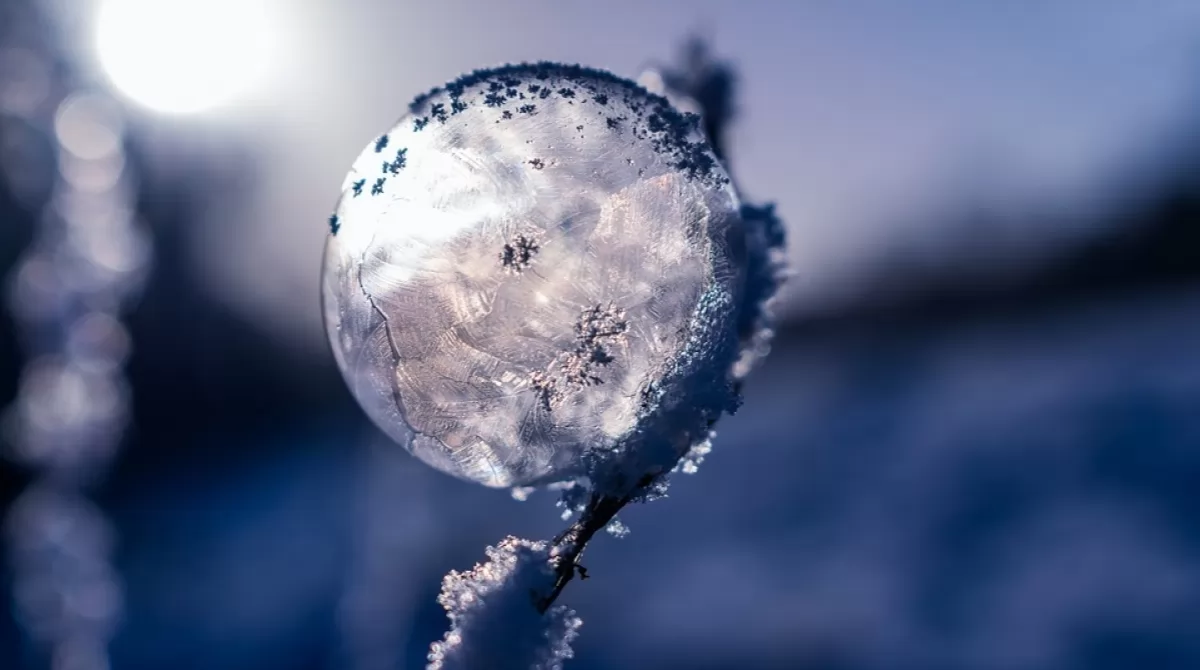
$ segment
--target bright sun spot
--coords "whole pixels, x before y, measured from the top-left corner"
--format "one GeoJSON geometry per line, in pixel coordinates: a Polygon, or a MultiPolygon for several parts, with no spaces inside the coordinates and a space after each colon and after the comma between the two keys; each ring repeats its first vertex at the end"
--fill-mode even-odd
{"type": "Polygon", "coordinates": [[[249,88],[264,72],[271,49],[272,26],[258,0],[105,0],[100,8],[96,28],[97,49],[102,66],[115,86],[133,100],[158,111],[172,113],[199,112],[228,102],[249,88]]]}

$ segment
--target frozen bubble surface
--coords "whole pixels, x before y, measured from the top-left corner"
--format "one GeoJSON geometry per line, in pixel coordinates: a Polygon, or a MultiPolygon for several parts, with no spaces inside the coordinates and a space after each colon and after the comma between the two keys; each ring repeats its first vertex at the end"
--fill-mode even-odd
{"type": "Polygon", "coordinates": [[[586,474],[588,455],[614,454],[654,430],[705,423],[715,409],[699,370],[728,370],[733,359],[737,315],[733,303],[742,282],[744,243],[735,191],[699,129],[698,120],[629,82],[604,72],[564,65],[532,64],[476,72],[416,99],[394,128],[370,142],[351,169],[329,228],[323,279],[325,321],[337,360],[354,395],[377,425],[422,460],[453,475],[496,487],[542,483],[586,474]]]}

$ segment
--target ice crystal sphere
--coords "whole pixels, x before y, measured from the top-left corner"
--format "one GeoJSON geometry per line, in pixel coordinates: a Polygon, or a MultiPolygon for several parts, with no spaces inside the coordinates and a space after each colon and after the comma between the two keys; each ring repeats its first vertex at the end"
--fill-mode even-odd
{"type": "Polygon", "coordinates": [[[737,196],[693,116],[677,112],[667,101],[605,71],[538,63],[476,72],[418,98],[393,128],[371,141],[352,166],[330,224],[323,271],[324,316],[335,357],[354,396],[383,431],[423,461],[453,475],[490,486],[526,485],[579,477],[606,454],[645,447],[683,450],[724,410],[729,397],[727,373],[736,355],[736,304],[746,263],[737,196]]]}

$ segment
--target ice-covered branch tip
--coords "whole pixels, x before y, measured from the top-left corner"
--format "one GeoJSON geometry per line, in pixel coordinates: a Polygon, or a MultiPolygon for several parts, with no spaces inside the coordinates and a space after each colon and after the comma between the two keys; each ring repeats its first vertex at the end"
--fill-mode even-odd
{"type": "MultiPolygon", "coordinates": [[[[447,611],[452,626],[443,639],[431,645],[427,670],[445,670],[478,668],[551,670],[561,668],[563,661],[572,657],[571,642],[577,637],[582,621],[570,608],[553,604],[565,587],[576,575],[587,579],[587,573],[579,563],[586,546],[596,533],[610,524],[622,508],[633,500],[633,496],[620,498],[592,494],[576,521],[551,543],[519,539],[511,536],[486,550],[487,560],[466,572],[451,571],[444,579],[438,601],[447,611]]],[[[646,481],[638,490],[644,492],[653,482],[646,481]]]]}
{"type": "Polygon", "coordinates": [[[543,612],[547,611],[568,583],[578,574],[583,578],[587,578],[587,573],[579,563],[587,544],[598,531],[607,527],[615,518],[622,508],[633,500],[633,496],[617,497],[592,494],[577,520],[555,539],[550,551],[551,566],[555,573],[553,589],[537,603],[538,609],[543,612]]]}
{"type": "Polygon", "coordinates": [[[500,670],[560,670],[565,660],[572,657],[571,642],[577,637],[582,621],[573,611],[563,606],[548,608],[540,606],[555,591],[558,578],[551,544],[509,537],[486,550],[487,560],[464,572],[453,571],[445,577],[438,601],[447,611],[452,625],[443,640],[432,644],[427,670],[477,670],[481,668],[500,670]]]}

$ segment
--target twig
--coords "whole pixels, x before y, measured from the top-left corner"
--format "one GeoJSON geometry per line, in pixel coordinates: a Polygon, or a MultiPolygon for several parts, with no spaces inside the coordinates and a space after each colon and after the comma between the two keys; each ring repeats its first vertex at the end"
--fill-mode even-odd
{"type": "Polygon", "coordinates": [[[536,603],[538,611],[544,614],[554,602],[568,583],[579,573],[582,578],[587,578],[586,570],[578,563],[587,544],[598,531],[606,527],[623,507],[630,502],[633,496],[617,497],[598,495],[593,494],[585,508],[577,520],[554,540],[551,555],[556,571],[555,583],[552,591],[536,603]]]}

